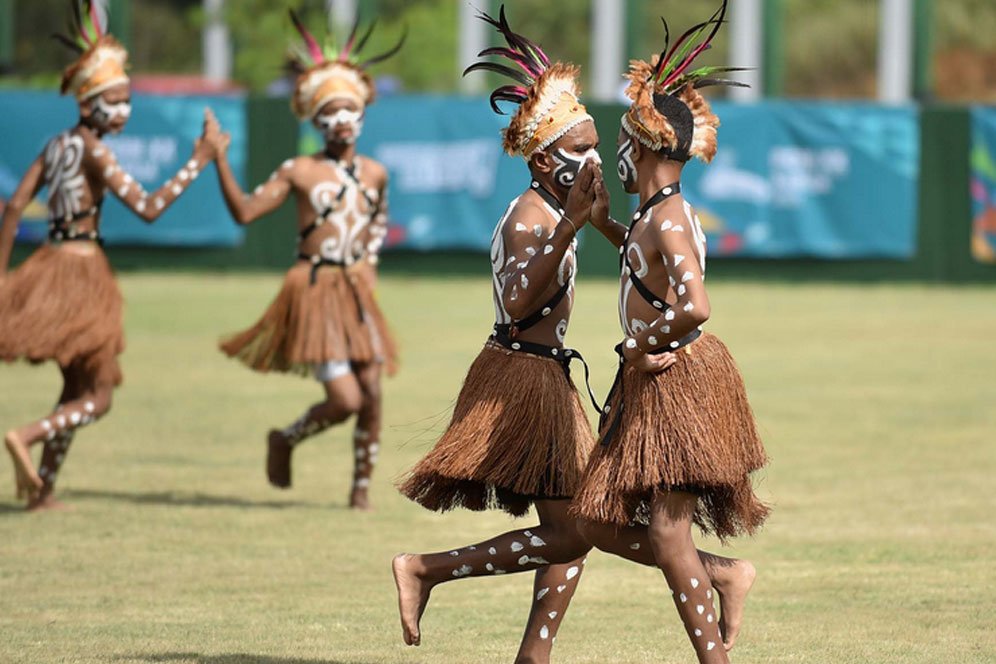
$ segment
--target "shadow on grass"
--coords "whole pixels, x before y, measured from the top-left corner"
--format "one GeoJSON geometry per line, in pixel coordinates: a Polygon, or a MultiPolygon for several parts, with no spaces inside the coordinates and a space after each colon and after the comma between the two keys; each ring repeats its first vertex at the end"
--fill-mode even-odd
{"type": "Polygon", "coordinates": [[[297,501],[259,501],[233,496],[222,496],[193,492],[166,491],[154,492],[132,492],[86,489],[68,489],[60,496],[67,502],[75,500],[105,500],[127,502],[140,505],[154,505],[196,507],[224,507],[240,509],[287,509],[296,508],[331,509],[345,509],[342,505],[327,505],[297,501]]]}
{"type": "Polygon", "coordinates": [[[319,659],[291,657],[280,657],[239,653],[212,655],[184,652],[168,652],[167,653],[136,655],[124,655],[116,657],[115,660],[123,662],[149,662],[158,663],[181,662],[194,662],[198,664],[364,664],[355,660],[319,659]]]}

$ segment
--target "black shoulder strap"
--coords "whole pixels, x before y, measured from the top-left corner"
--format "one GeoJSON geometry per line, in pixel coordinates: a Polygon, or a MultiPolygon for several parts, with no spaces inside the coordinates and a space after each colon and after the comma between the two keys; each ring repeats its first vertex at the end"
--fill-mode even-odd
{"type": "Polygon", "coordinates": [[[664,187],[644,203],[635,214],[625,238],[620,257],[620,268],[625,267],[628,271],[628,278],[640,295],[656,309],[665,310],[669,307],[664,298],[658,296],[649,289],[637,275],[630,262],[628,254],[628,239],[634,225],[646,215],[654,207],[670,197],[680,193],[680,182],[675,182],[664,187]]]}

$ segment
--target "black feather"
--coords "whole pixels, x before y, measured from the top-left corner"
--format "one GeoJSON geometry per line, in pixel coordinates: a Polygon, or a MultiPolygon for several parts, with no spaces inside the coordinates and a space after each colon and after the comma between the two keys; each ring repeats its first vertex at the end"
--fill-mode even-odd
{"type": "Polygon", "coordinates": [[[504,65],[488,62],[478,62],[471,65],[465,69],[464,75],[474,71],[486,70],[506,76],[528,87],[535,82],[523,72],[504,65]]]}
{"type": "Polygon", "coordinates": [[[365,32],[357,42],[352,51],[353,55],[359,55],[369,39],[377,23],[376,17],[369,25],[365,32]]]}
{"type": "Polygon", "coordinates": [[[408,35],[408,26],[405,24],[402,35],[396,45],[387,51],[364,61],[363,63],[359,65],[361,68],[365,68],[369,66],[386,60],[393,56],[400,51],[406,40],[408,35]]]}
{"type": "Polygon", "coordinates": [[[53,33],[51,37],[78,54],[82,54],[85,50],[75,42],[61,34],[53,33]]]}

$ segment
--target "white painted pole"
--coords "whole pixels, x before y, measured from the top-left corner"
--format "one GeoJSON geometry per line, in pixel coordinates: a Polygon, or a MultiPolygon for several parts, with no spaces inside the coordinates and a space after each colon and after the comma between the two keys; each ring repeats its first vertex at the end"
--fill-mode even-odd
{"type": "Polygon", "coordinates": [[[892,104],[900,104],[910,101],[912,96],[913,46],[914,17],[912,0],[881,0],[878,63],[878,97],[881,102],[892,104]]]}
{"type": "Polygon", "coordinates": [[[731,6],[731,45],[729,58],[731,66],[754,67],[751,71],[731,73],[730,78],[749,84],[750,88],[729,87],[731,99],[740,102],[757,102],[763,95],[763,79],[762,75],[764,30],[763,25],[763,0],[735,0],[731,6]]]}
{"type": "MultiPolygon", "coordinates": [[[[476,61],[478,53],[488,47],[488,35],[489,25],[477,18],[479,8],[467,0],[459,0],[459,15],[458,20],[459,26],[458,63],[459,70],[456,75],[461,76],[464,69],[476,61]]],[[[486,77],[479,73],[460,78],[460,87],[463,92],[470,94],[479,93],[483,90],[486,77]]]]}
{"type": "Polygon", "coordinates": [[[203,8],[207,19],[202,35],[203,63],[203,76],[212,83],[224,84],[230,80],[232,71],[232,50],[229,32],[223,18],[225,0],[204,0],[203,8]]]}
{"type": "Polygon", "coordinates": [[[591,56],[592,84],[592,96],[595,100],[607,102],[617,101],[622,84],[625,32],[624,2],[617,0],[593,0],[593,19],[591,29],[591,41],[593,46],[591,56]]]}
{"type": "Polygon", "coordinates": [[[326,0],[325,4],[331,30],[341,30],[351,28],[356,18],[357,10],[357,0],[326,0]]]}

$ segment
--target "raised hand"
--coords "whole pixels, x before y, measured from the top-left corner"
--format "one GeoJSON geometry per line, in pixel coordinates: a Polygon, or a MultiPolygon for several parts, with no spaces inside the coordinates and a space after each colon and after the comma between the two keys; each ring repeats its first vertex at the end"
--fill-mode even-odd
{"type": "Polygon", "coordinates": [[[202,136],[197,141],[196,149],[203,150],[207,157],[211,159],[215,159],[226,153],[231,141],[231,136],[226,132],[222,132],[220,124],[211,109],[207,108],[205,112],[202,136]]]}
{"type": "Polygon", "coordinates": [[[591,209],[591,222],[595,227],[602,228],[609,223],[609,212],[610,204],[609,195],[602,176],[601,169],[595,174],[594,185],[594,202],[591,209]]]}
{"type": "Polygon", "coordinates": [[[595,200],[595,177],[596,167],[590,160],[580,170],[568,194],[564,213],[576,229],[580,229],[591,217],[592,207],[595,200]]]}

